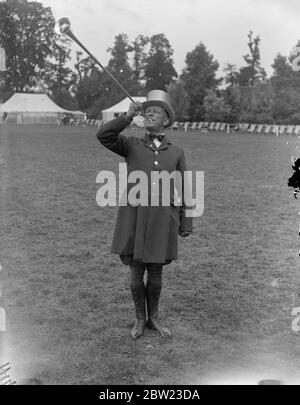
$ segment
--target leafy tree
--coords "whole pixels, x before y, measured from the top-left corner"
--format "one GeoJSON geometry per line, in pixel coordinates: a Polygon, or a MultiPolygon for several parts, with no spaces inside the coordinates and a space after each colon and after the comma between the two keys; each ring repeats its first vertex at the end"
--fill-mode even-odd
{"type": "Polygon", "coordinates": [[[70,59],[70,43],[69,39],[56,35],[55,39],[55,43],[53,44],[52,57],[51,59],[46,61],[46,77],[49,89],[53,91],[57,89],[68,89],[71,84],[73,71],[68,67],[67,68],[66,64],[70,59]]]}
{"type": "Polygon", "coordinates": [[[61,107],[68,110],[79,110],[79,105],[77,100],[68,90],[64,89],[65,88],[59,89],[58,88],[53,91],[51,95],[54,102],[61,107]]]}
{"type": "Polygon", "coordinates": [[[240,97],[239,101],[240,105],[240,113],[239,120],[240,122],[261,123],[269,124],[273,123],[272,110],[272,106],[274,98],[274,93],[273,88],[270,81],[267,81],[264,83],[255,82],[254,86],[239,86],[238,90],[240,93],[240,97]]]}
{"type": "MultiPolygon", "coordinates": [[[[123,92],[113,81],[110,77],[96,66],[93,60],[89,57],[82,57],[82,52],[77,52],[76,57],[76,62],[75,66],[77,73],[76,97],[80,108],[87,112],[88,116],[95,118],[100,117],[102,110],[122,100],[125,96],[123,92]]],[[[133,47],[129,43],[128,38],[126,34],[120,34],[115,37],[114,46],[106,50],[111,53],[111,57],[108,63],[107,68],[118,80],[125,89],[134,96],[138,86],[134,79],[134,73],[129,62],[129,53],[133,51],[133,47]]]]}
{"type": "Polygon", "coordinates": [[[76,70],[77,74],[76,76],[77,80],[79,83],[92,71],[95,66],[95,63],[93,59],[88,56],[89,57],[82,57],[83,53],[81,51],[77,51],[76,54],[76,62],[74,66],[76,70]]]}
{"type": "Polygon", "coordinates": [[[74,73],[66,64],[70,59],[70,40],[56,34],[56,40],[53,46],[53,54],[52,58],[46,61],[44,76],[40,79],[39,90],[47,91],[57,104],[66,109],[78,109],[78,103],[75,97],[71,94],[71,90],[77,81],[76,75],[74,73]]]}
{"type": "Polygon", "coordinates": [[[5,74],[5,83],[3,87],[3,91],[14,91],[18,92],[31,91],[45,91],[60,105],[64,108],[77,108],[77,102],[69,92],[70,87],[75,83],[74,74],[66,65],[70,58],[70,40],[55,33],[55,21],[50,8],[44,6],[38,2],[30,2],[26,0],[7,0],[5,1],[0,1],[0,44],[5,49],[7,58],[7,71],[5,74]]]}
{"type": "Polygon", "coordinates": [[[205,110],[203,104],[208,89],[216,89],[221,80],[216,78],[216,73],[219,67],[218,62],[214,58],[207,50],[204,44],[200,43],[195,49],[187,54],[185,61],[186,65],[181,76],[181,80],[183,81],[185,88],[190,100],[190,107],[189,112],[190,118],[194,121],[200,121],[204,119],[205,110]]]}
{"type": "Polygon", "coordinates": [[[274,87],[282,88],[285,87],[295,87],[300,89],[300,72],[294,71],[290,63],[288,58],[279,54],[275,58],[272,67],[274,71],[271,79],[274,87]]]}
{"type": "Polygon", "coordinates": [[[231,114],[231,109],[230,105],[228,105],[223,97],[217,95],[216,91],[212,90],[208,90],[207,95],[205,96],[203,104],[205,111],[204,120],[210,122],[223,122],[228,120],[231,114]]]}
{"type": "Polygon", "coordinates": [[[300,72],[294,71],[287,57],[278,54],[276,57],[272,66],[274,70],[271,80],[275,95],[272,110],[274,120],[279,123],[300,123],[299,109],[300,101],[300,72]]]}
{"type": "Polygon", "coordinates": [[[173,65],[173,61],[172,57],[173,53],[173,50],[168,40],[164,34],[153,35],[150,39],[150,47],[149,54],[145,62],[145,69],[146,87],[148,91],[155,89],[166,91],[168,85],[172,83],[177,76],[176,70],[173,65]]]}
{"type": "Polygon", "coordinates": [[[37,2],[29,2],[26,0],[9,0],[0,2],[0,44],[6,50],[7,60],[6,87],[19,92],[33,89],[39,83],[40,79],[46,72],[46,64],[47,58],[53,56],[55,44],[55,34],[54,29],[55,23],[51,9],[37,2]]]}
{"type": "MultiPolygon", "coordinates": [[[[84,73],[76,87],[75,93],[80,109],[88,112],[91,117],[96,118],[101,109],[113,104],[112,102],[110,105],[111,83],[111,79],[108,84],[109,79],[104,72],[100,72],[96,66],[91,66],[91,68],[84,73]],[[96,102],[99,104],[99,99],[102,99],[102,104],[99,105],[100,109],[97,113],[93,107],[96,102]],[[93,113],[89,112],[93,111],[93,113]]],[[[86,60],[85,63],[89,63],[86,60]]]]}
{"type": "MultiPolygon", "coordinates": [[[[129,52],[132,52],[133,48],[129,43],[128,36],[125,34],[120,34],[115,37],[114,47],[107,49],[111,53],[111,57],[108,63],[107,69],[113,74],[127,91],[135,96],[135,94],[138,88],[138,83],[134,79],[134,73],[132,68],[129,62],[129,52]]],[[[110,95],[110,100],[112,104],[121,100],[126,97],[120,88],[110,79],[110,83],[109,87],[111,88],[110,95]]]]}
{"type": "Polygon", "coordinates": [[[225,74],[225,83],[232,86],[237,85],[239,81],[239,73],[237,70],[235,65],[233,64],[227,63],[225,66],[224,70],[225,74]]]}
{"type": "Polygon", "coordinates": [[[182,81],[178,80],[178,81],[167,86],[167,91],[169,94],[171,98],[173,107],[175,112],[176,120],[181,121],[183,121],[189,119],[188,113],[190,105],[189,98],[187,92],[185,91],[184,84],[182,81]]]}
{"type": "Polygon", "coordinates": [[[260,36],[253,37],[253,33],[251,30],[248,35],[248,41],[249,53],[243,57],[247,65],[242,67],[237,71],[235,66],[228,63],[224,70],[226,74],[225,81],[228,86],[225,92],[225,100],[231,107],[231,114],[230,121],[235,121],[258,122],[264,120],[267,122],[272,122],[271,110],[272,98],[272,90],[270,84],[266,79],[266,71],[261,67],[260,56],[260,36]]]}
{"type": "Polygon", "coordinates": [[[240,67],[238,78],[240,86],[251,86],[255,84],[255,82],[260,82],[266,80],[266,74],[265,70],[261,67],[260,52],[260,40],[261,42],[260,36],[253,37],[253,32],[249,30],[248,37],[248,41],[249,53],[243,57],[247,65],[241,68],[240,67]]]}
{"type": "Polygon", "coordinates": [[[231,112],[228,118],[228,122],[235,123],[240,121],[240,116],[242,108],[241,101],[242,103],[240,87],[237,85],[229,85],[223,92],[223,96],[226,103],[230,106],[231,112]]]}
{"type": "MultiPolygon", "coordinates": [[[[150,39],[148,36],[138,35],[132,44],[132,47],[128,49],[133,52],[133,73],[135,82],[138,83],[139,87],[142,88],[145,86],[145,68],[147,55],[146,48],[149,45],[150,39]]],[[[139,95],[140,92],[135,94],[139,95]]]]}

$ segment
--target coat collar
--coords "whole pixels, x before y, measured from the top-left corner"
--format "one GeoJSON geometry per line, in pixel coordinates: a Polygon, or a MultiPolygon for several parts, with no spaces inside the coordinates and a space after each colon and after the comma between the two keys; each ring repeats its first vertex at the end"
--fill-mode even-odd
{"type": "Polygon", "coordinates": [[[160,146],[157,148],[155,144],[151,138],[150,137],[148,132],[146,132],[143,139],[141,140],[146,144],[144,145],[154,151],[157,150],[161,150],[166,149],[171,145],[171,141],[165,135],[161,142],[160,146]]]}

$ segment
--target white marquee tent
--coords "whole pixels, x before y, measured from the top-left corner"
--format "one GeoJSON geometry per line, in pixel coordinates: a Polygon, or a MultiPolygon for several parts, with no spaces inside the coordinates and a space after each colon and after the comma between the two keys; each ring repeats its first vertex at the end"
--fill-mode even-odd
{"type": "Polygon", "coordinates": [[[59,117],[66,113],[70,113],[76,118],[84,118],[84,114],[80,111],[69,111],[62,108],[57,105],[46,94],[16,93],[4,103],[0,105],[0,121],[13,122],[20,124],[27,124],[44,123],[42,124],[56,123],[59,117]]]}
{"type": "MultiPolygon", "coordinates": [[[[127,97],[120,102],[113,106],[105,110],[102,110],[102,118],[104,123],[113,119],[120,115],[125,113],[128,111],[131,101],[128,97],[127,97]]],[[[146,101],[146,97],[132,97],[135,102],[140,102],[142,103],[146,101]]]]}

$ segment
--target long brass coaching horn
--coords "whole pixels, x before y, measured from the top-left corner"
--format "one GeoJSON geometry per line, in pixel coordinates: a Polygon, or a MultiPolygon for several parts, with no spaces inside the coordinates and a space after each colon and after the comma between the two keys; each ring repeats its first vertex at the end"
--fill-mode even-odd
{"type": "MultiPolygon", "coordinates": [[[[127,91],[113,75],[99,62],[96,58],[80,41],[74,34],[71,29],[71,24],[69,19],[64,17],[58,20],[58,25],[60,33],[66,35],[76,43],[95,61],[101,68],[117,85],[126,95],[135,105],[137,105],[136,103],[127,91]]],[[[142,114],[145,119],[147,120],[147,119],[144,114],[142,114]]]]}

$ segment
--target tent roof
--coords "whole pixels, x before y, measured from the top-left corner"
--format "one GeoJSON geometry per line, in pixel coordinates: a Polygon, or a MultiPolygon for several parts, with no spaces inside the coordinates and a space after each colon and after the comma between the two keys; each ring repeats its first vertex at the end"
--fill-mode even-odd
{"type": "MultiPolygon", "coordinates": [[[[122,101],[111,107],[102,111],[102,112],[106,112],[119,113],[128,111],[131,101],[129,98],[126,98],[122,100],[122,101]]],[[[142,103],[146,101],[148,99],[145,97],[132,97],[134,101],[137,101],[142,103]]]]}
{"type": "Polygon", "coordinates": [[[4,112],[43,112],[47,113],[51,112],[56,113],[73,112],[64,109],[55,104],[49,97],[48,95],[44,94],[19,93],[15,93],[11,98],[4,103],[0,105],[0,110],[4,112]]]}

